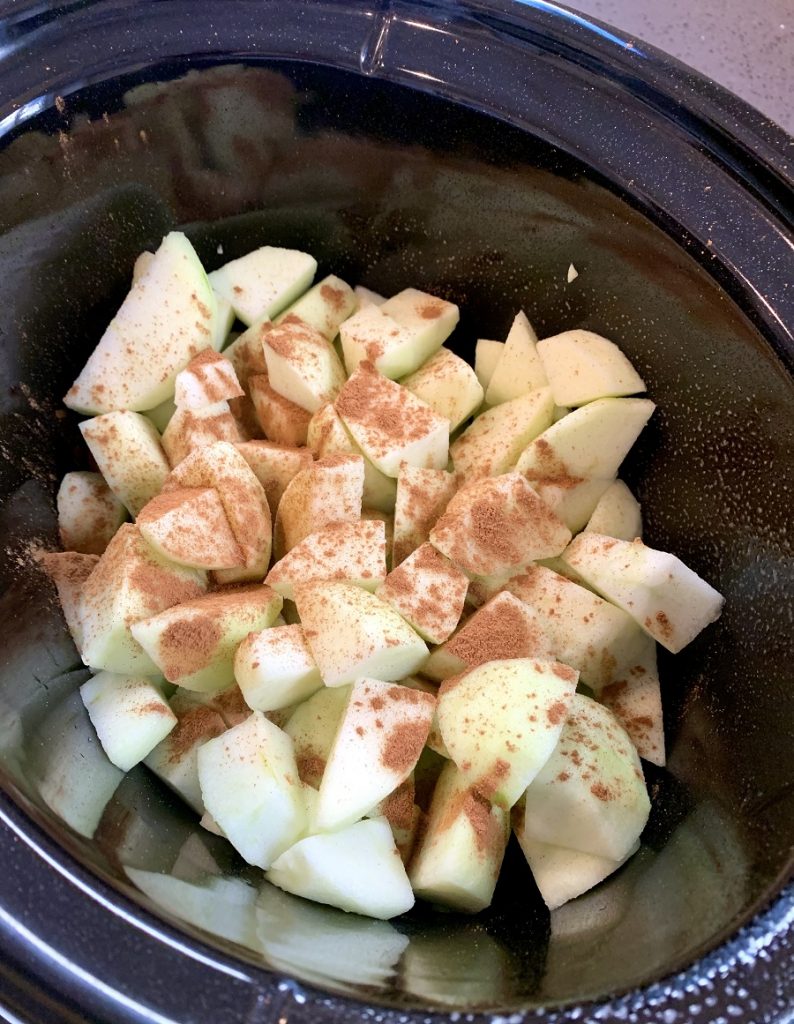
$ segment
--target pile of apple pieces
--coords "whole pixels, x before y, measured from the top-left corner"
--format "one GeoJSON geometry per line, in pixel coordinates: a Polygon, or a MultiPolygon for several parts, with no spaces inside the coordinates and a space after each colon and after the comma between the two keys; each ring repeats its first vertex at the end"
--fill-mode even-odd
{"type": "Polygon", "coordinates": [[[206,275],[186,237],[176,233],[138,260],[132,290],[67,396],[66,405],[89,416],[80,427],[100,473],[68,472],[57,495],[63,553],[46,555],[70,630],[92,677],[80,692],[110,761],[126,771],[142,760],[250,862],[290,893],[383,919],[409,910],[415,895],[462,911],[489,906],[511,828],[551,909],[598,883],[635,851],[650,808],[640,758],[665,763],[656,641],[676,653],[720,614],[721,596],[674,556],[643,545],[639,506],[616,472],[654,409],[634,368],[612,342],[580,329],[539,341],[520,312],[505,342],[480,341],[474,369],[443,345],[459,320],[457,306],[411,288],[387,300],[331,276],[309,288],[317,264],[304,253],[265,247],[206,275]],[[247,328],[230,337],[235,317],[247,328]]]}

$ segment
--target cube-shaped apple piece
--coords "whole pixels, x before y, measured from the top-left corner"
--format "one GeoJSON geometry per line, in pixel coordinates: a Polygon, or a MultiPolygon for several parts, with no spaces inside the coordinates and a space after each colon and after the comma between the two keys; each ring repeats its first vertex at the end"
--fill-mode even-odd
{"type": "Polygon", "coordinates": [[[227,401],[220,401],[194,410],[177,406],[162,435],[162,445],[172,467],[176,466],[194,450],[221,441],[235,443],[244,439],[227,401]]]}
{"type": "Polygon", "coordinates": [[[547,386],[547,377],[536,346],[538,337],[522,310],[515,317],[498,362],[490,379],[486,392],[485,399],[489,406],[494,406],[547,386]]]}
{"type": "Polygon", "coordinates": [[[337,687],[323,687],[297,707],[284,727],[285,731],[292,739],[300,778],[302,782],[315,788],[319,788],[331,748],[348,701],[351,686],[337,687]]]}
{"type": "Polygon", "coordinates": [[[403,464],[426,468],[443,469],[448,463],[449,422],[440,417],[425,403],[397,384],[378,373],[370,362],[360,364],[342,389],[335,403],[336,409],[356,443],[375,466],[388,476],[396,478],[403,464]]]}
{"type": "Polygon", "coordinates": [[[311,413],[300,406],[286,399],[272,388],[266,373],[253,375],[249,378],[248,387],[256,418],[266,438],[275,443],[293,447],[306,446],[311,413]]]}
{"type": "Polygon", "coordinates": [[[83,584],[80,613],[83,636],[82,658],[86,665],[119,673],[156,675],[159,669],[131,634],[131,625],[174,605],[197,598],[207,589],[206,575],[203,571],[179,566],[163,558],[145,541],[137,527],[131,524],[124,524],[116,534],[91,574],[83,584]]]}
{"type": "Polygon", "coordinates": [[[610,709],[626,731],[641,758],[660,766],[665,766],[666,758],[662,702],[656,655],[656,643],[649,637],[645,637],[648,645],[643,656],[625,670],[621,678],[617,678],[601,691],[598,699],[610,709]]]}
{"type": "Polygon", "coordinates": [[[211,487],[199,488],[181,488],[167,491],[149,501],[139,514],[137,524],[144,538],[160,554],[177,564],[210,570],[243,566],[244,557],[232,531],[217,490],[211,487]]]}
{"type": "Polygon", "coordinates": [[[724,599],[718,592],[674,555],[648,547],[640,540],[624,541],[592,533],[582,533],[564,552],[563,559],[606,599],[624,610],[652,637],[673,653],[677,653],[721,614],[724,599]]]}
{"type": "Polygon", "coordinates": [[[233,662],[236,649],[249,632],[264,629],[271,625],[281,610],[282,599],[267,586],[255,585],[216,591],[196,600],[182,603],[152,617],[137,622],[131,627],[134,638],[140,643],[168,681],[192,690],[211,691],[231,684],[234,680],[233,662]]]}
{"type": "Polygon", "coordinates": [[[97,416],[80,424],[80,430],[101,473],[111,490],[134,517],[145,504],[161,490],[170,468],[157,431],[145,416],[129,411],[119,411],[97,416]]]}
{"type": "Polygon", "coordinates": [[[185,369],[178,373],[175,382],[174,401],[176,406],[194,411],[224,401],[243,396],[244,392],[230,360],[212,349],[206,349],[190,360],[185,369]]]}
{"type": "Polygon", "coordinates": [[[346,456],[338,455],[319,460],[297,475],[287,487],[280,502],[275,525],[275,555],[280,558],[311,534],[334,523],[358,521],[361,515],[364,475],[363,457],[354,455],[346,456]]]}
{"type": "Polygon", "coordinates": [[[248,705],[253,709],[267,712],[288,707],[306,700],[324,684],[305,638],[302,626],[296,624],[276,626],[257,632],[251,632],[238,646],[234,659],[234,675],[248,705]]]}
{"type": "Polygon", "coordinates": [[[537,352],[558,406],[576,407],[600,398],[634,395],[646,391],[644,383],[632,365],[617,345],[602,336],[586,330],[572,330],[540,341],[537,346],[537,352]]]}
{"type": "Polygon", "coordinates": [[[394,539],[392,553],[392,564],[396,567],[409,555],[427,541],[431,530],[444,511],[456,491],[457,483],[454,475],[439,469],[422,469],[406,465],[401,467],[397,482],[397,490],[394,513],[394,539]]]}
{"type": "Polygon", "coordinates": [[[70,552],[47,552],[38,556],[38,561],[55,585],[65,621],[78,652],[82,650],[83,636],[81,614],[81,605],[83,586],[86,580],[91,574],[99,561],[99,556],[68,551],[70,552]]]}
{"type": "Polygon", "coordinates": [[[575,671],[556,662],[527,658],[489,662],[445,681],[439,691],[437,715],[443,741],[452,759],[470,784],[486,799],[508,809],[514,805],[551,756],[556,746],[574,696],[578,677],[575,671]]]}
{"type": "Polygon", "coordinates": [[[264,316],[273,317],[283,310],[311,285],[317,266],[316,260],[308,254],[295,250],[266,246],[248,253],[242,257],[231,261],[207,276],[215,291],[230,302],[237,317],[249,326],[264,316]]]}
{"type": "Polygon", "coordinates": [[[290,319],[298,319],[321,334],[329,342],[333,341],[339,331],[339,325],[354,312],[357,302],[355,294],[348,284],[334,275],[329,275],[312,287],[275,319],[276,325],[290,319]]]}
{"type": "Polygon", "coordinates": [[[485,576],[516,572],[536,559],[559,555],[570,541],[570,532],[519,473],[508,473],[495,478],[483,478],[458,491],[431,532],[430,542],[468,575],[485,576]]]}
{"type": "Polygon", "coordinates": [[[642,522],[640,505],[625,483],[617,479],[602,494],[589,520],[584,528],[584,532],[591,532],[629,541],[642,536],[642,522]]]}
{"type": "Polygon", "coordinates": [[[311,826],[318,831],[335,829],[352,823],[374,808],[408,778],[420,756],[429,732],[435,706],[435,698],[430,694],[411,688],[364,677],[355,682],[329,753],[311,826]]]}
{"type": "Polygon", "coordinates": [[[202,797],[207,810],[236,850],[248,863],[266,869],[286,850],[295,843],[306,827],[306,810],[291,740],[284,732],[268,721],[261,712],[253,712],[245,721],[202,745],[198,753],[198,769],[202,797]]]}
{"type": "Polygon", "coordinates": [[[550,389],[542,388],[501,404],[479,415],[450,446],[450,455],[456,472],[467,480],[498,475],[514,467],[520,455],[530,441],[548,428],[552,422],[554,404],[550,389]]]}
{"type": "Polygon", "coordinates": [[[650,804],[638,755],[627,734],[610,710],[583,695],[574,695],[556,748],[528,787],[525,799],[524,835],[532,839],[577,850],[621,862],[633,847],[645,826],[650,810],[650,804]]]}
{"type": "Polygon", "coordinates": [[[270,386],[283,397],[311,413],[335,399],[345,381],[344,368],[332,345],[319,332],[296,317],[290,316],[277,325],[273,324],[263,337],[263,347],[270,386]]]}
{"type": "Polygon", "coordinates": [[[424,675],[439,682],[487,662],[508,658],[547,658],[553,655],[543,620],[530,608],[510,593],[498,593],[473,614],[446,643],[435,649],[422,669],[424,675]]]}
{"type": "Polygon", "coordinates": [[[410,865],[409,876],[413,890],[419,898],[460,911],[475,913],[490,905],[510,832],[509,814],[504,808],[493,805],[471,785],[451,761],[442,771],[435,788],[425,829],[410,865]]]}
{"type": "Polygon", "coordinates": [[[401,380],[401,385],[429,405],[440,416],[448,420],[451,432],[478,410],[483,400],[484,392],[471,366],[447,348],[442,347],[415,372],[401,380]]]}
{"type": "Polygon", "coordinates": [[[265,582],[286,599],[294,599],[294,585],[301,582],[348,581],[373,592],[386,579],[386,544],[385,527],[382,521],[360,520],[356,522],[336,522],[310,534],[292,548],[272,567],[265,582]]]}
{"type": "Polygon", "coordinates": [[[332,833],[313,835],[299,841],[274,862],[266,876],[268,881],[288,892],[351,912],[384,920],[406,913],[414,904],[414,896],[388,823],[383,817],[357,822],[332,833]]]}
{"type": "Polygon", "coordinates": [[[295,588],[295,601],[307,640],[326,686],[341,686],[365,676],[388,681],[398,680],[418,670],[427,657],[427,647],[415,631],[385,602],[354,584],[333,582],[297,584],[295,588]]]}
{"type": "Polygon", "coordinates": [[[56,496],[59,534],[63,548],[67,551],[98,555],[102,554],[121,523],[125,521],[127,513],[123,504],[111,491],[101,474],[83,471],[65,473],[56,496]]]}
{"type": "Polygon", "coordinates": [[[271,513],[272,522],[275,521],[278,505],[287,486],[298,473],[312,465],[313,461],[312,452],[307,448],[295,448],[261,440],[253,440],[235,444],[236,448],[244,458],[264,489],[271,513]]]}
{"type": "Polygon", "coordinates": [[[145,677],[121,675],[108,672],[99,672],[80,687],[80,694],[101,744],[110,761],[123,771],[128,771],[146,757],[171,731],[178,721],[153,681],[145,677]]]}
{"type": "Polygon", "coordinates": [[[497,365],[504,351],[505,342],[486,339],[478,339],[475,348],[475,356],[474,371],[481,386],[486,392],[492,378],[497,365]]]}
{"type": "Polygon", "coordinates": [[[430,544],[423,544],[391,572],[377,592],[379,597],[389,603],[426,641],[437,644],[443,643],[455,629],[461,617],[469,583],[468,578],[430,544]]]}
{"type": "Polygon", "coordinates": [[[198,751],[202,744],[221,735],[228,728],[222,717],[209,706],[194,704],[183,708],[176,716],[177,722],[173,729],[144,759],[146,766],[185,801],[188,805],[201,816],[205,811],[198,776],[198,751]]]}

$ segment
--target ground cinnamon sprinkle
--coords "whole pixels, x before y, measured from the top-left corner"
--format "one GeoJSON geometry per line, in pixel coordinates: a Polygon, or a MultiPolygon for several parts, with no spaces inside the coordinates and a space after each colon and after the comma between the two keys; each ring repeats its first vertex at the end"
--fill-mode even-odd
{"type": "Polygon", "coordinates": [[[299,778],[304,784],[316,786],[319,785],[326,767],[326,760],[313,752],[296,753],[296,760],[299,778]]]}
{"type": "Polygon", "coordinates": [[[556,726],[565,719],[567,711],[567,707],[565,703],[561,701],[554,701],[546,710],[546,717],[551,726],[556,726]]]}
{"type": "Polygon", "coordinates": [[[482,797],[489,801],[497,790],[502,779],[510,773],[510,766],[508,762],[498,757],[493,765],[486,774],[476,781],[473,787],[482,797]]]}
{"type": "Polygon", "coordinates": [[[381,811],[393,829],[410,829],[413,821],[413,813],[415,792],[414,781],[409,777],[382,802],[381,811]]]}
{"type": "Polygon", "coordinates": [[[411,770],[420,756],[429,732],[429,722],[415,721],[404,721],[397,724],[389,731],[381,753],[381,761],[384,766],[400,775],[411,770]]]}
{"type": "Polygon", "coordinates": [[[551,670],[554,675],[567,682],[571,682],[576,681],[578,673],[566,665],[555,661],[551,663],[551,670]]]}
{"type": "Polygon", "coordinates": [[[160,637],[160,653],[164,675],[169,681],[174,682],[203,668],[210,662],[222,637],[222,631],[216,620],[208,615],[197,614],[183,619],[178,619],[167,626],[160,637]]]}
{"type": "Polygon", "coordinates": [[[471,787],[456,794],[449,803],[436,828],[438,833],[442,833],[451,828],[463,814],[468,820],[474,833],[476,850],[479,855],[484,857],[490,854],[499,854],[504,846],[504,833],[488,799],[480,792],[471,787]]]}
{"type": "Polygon", "coordinates": [[[445,650],[472,668],[490,661],[530,657],[545,654],[545,645],[542,633],[531,618],[531,613],[511,594],[503,593],[496,596],[468,619],[464,626],[446,643],[445,650]]]}
{"type": "Polygon", "coordinates": [[[334,287],[326,283],[320,286],[320,296],[336,310],[341,309],[345,303],[345,295],[342,290],[334,287]]]}
{"type": "Polygon", "coordinates": [[[181,716],[168,738],[168,763],[177,763],[199,742],[215,738],[225,731],[226,725],[218,714],[209,707],[202,705],[197,705],[190,708],[181,716]]]}
{"type": "Polygon", "coordinates": [[[656,622],[658,627],[658,631],[661,636],[666,639],[670,639],[673,634],[673,628],[668,617],[664,612],[661,611],[656,614],[656,622]]]}
{"type": "Polygon", "coordinates": [[[379,374],[371,362],[364,360],[350,377],[336,398],[335,407],[340,416],[347,421],[359,425],[377,435],[373,440],[373,451],[398,443],[408,444],[426,436],[438,426],[438,418],[430,407],[421,402],[403,388],[379,374]]]}
{"type": "Polygon", "coordinates": [[[598,799],[604,802],[607,802],[612,799],[612,795],[609,789],[604,784],[597,782],[590,786],[590,792],[598,799]]]}
{"type": "Polygon", "coordinates": [[[152,701],[140,706],[136,709],[136,713],[140,715],[150,714],[154,713],[168,715],[171,713],[168,706],[159,701],[152,701]]]}
{"type": "Polygon", "coordinates": [[[535,482],[555,485],[565,490],[570,490],[583,482],[583,478],[572,474],[569,469],[546,438],[540,436],[532,442],[530,450],[535,453],[537,465],[524,471],[524,475],[530,483],[535,482]]]}

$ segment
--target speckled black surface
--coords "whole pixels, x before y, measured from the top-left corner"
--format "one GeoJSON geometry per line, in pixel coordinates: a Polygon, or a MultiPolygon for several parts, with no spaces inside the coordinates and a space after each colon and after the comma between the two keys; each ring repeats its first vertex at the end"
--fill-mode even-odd
{"type": "MultiPolygon", "coordinates": [[[[0,4],[9,42],[0,64],[0,304],[3,308],[0,480],[7,500],[0,512],[0,530],[18,542],[7,558],[0,616],[7,642],[0,671],[0,815],[1,998],[19,1019],[279,1021],[425,1020],[421,1006],[497,1008],[500,1020],[784,1021],[792,1010],[791,889],[776,897],[789,873],[792,835],[790,626],[792,441],[791,141],[756,113],[671,62],[548,5],[360,3],[165,0],[160,3],[0,4]],[[652,541],[672,547],[730,595],[721,625],[680,658],[664,662],[671,771],[650,775],[656,806],[641,856],[614,880],[551,922],[538,909],[537,898],[508,880],[491,915],[470,929],[417,912],[398,927],[447,970],[460,952],[472,957],[453,987],[436,976],[418,988],[405,971],[366,990],[329,977],[326,989],[359,993],[356,1003],[266,973],[255,950],[165,923],[136,903],[123,871],[130,866],[169,872],[196,827],[141,770],[130,774],[108,805],[93,844],[64,828],[41,806],[40,775],[59,722],[73,730],[74,652],[21,557],[25,541],[52,538],[51,496],[56,473],[75,464],[74,434],[54,428],[53,405],[126,286],[133,256],[175,222],[185,223],[205,261],[217,262],[262,241],[306,246],[328,267],[386,290],[417,282],[457,299],[465,311],[461,347],[478,334],[503,332],[513,304],[525,306],[542,333],[580,324],[613,335],[637,362],[662,410],[626,471],[645,502],[652,541]],[[123,86],[178,77],[191,67],[195,75],[175,88],[122,99],[123,86]],[[214,74],[214,59],[260,61],[268,65],[214,74]],[[569,261],[581,271],[573,288],[564,283],[569,261]],[[277,63],[285,56],[339,69],[277,63]],[[213,109],[218,81],[233,93],[213,109]]],[[[240,870],[210,843],[218,872],[240,870]]]]}

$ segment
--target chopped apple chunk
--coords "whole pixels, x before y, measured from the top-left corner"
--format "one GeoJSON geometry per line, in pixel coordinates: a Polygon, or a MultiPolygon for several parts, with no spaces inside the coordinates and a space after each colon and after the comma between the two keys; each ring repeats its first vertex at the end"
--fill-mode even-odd
{"type": "Polygon", "coordinates": [[[431,530],[446,508],[456,491],[457,483],[455,476],[443,470],[418,468],[406,465],[400,468],[398,479],[394,515],[394,535],[392,553],[392,564],[396,567],[414,551],[427,541],[431,530]]]}
{"type": "Polygon", "coordinates": [[[232,364],[228,358],[220,355],[212,349],[206,349],[191,360],[184,369],[178,373],[175,382],[174,403],[178,407],[195,411],[233,398],[240,397],[244,394],[232,364]]]}
{"type": "Polygon", "coordinates": [[[47,552],[39,555],[38,561],[55,585],[65,621],[77,649],[81,653],[83,641],[83,633],[81,617],[81,602],[84,583],[91,574],[99,561],[99,556],[69,551],[63,552],[47,552]]]}
{"type": "Polygon", "coordinates": [[[91,472],[79,471],[66,473],[61,482],[57,495],[58,526],[61,543],[65,550],[87,554],[101,555],[120,525],[126,518],[126,509],[120,500],[113,494],[101,474],[91,472]]]}
{"type": "Polygon", "coordinates": [[[178,406],[164,430],[162,437],[162,444],[171,466],[175,467],[196,449],[222,441],[233,443],[243,440],[238,426],[227,401],[223,400],[194,410],[178,406]]]}
{"type": "Polygon", "coordinates": [[[426,403],[440,416],[448,420],[450,425],[449,430],[453,431],[479,408],[483,400],[483,390],[471,366],[447,348],[443,347],[416,371],[401,380],[402,386],[426,403]]]}
{"type": "Polygon", "coordinates": [[[310,286],[317,267],[316,260],[308,254],[295,250],[265,246],[231,261],[209,275],[209,281],[216,292],[230,303],[237,317],[249,326],[264,316],[273,317],[285,308],[310,286]]]}
{"type": "Polygon", "coordinates": [[[278,505],[287,486],[298,473],[312,465],[312,453],[308,448],[290,447],[263,440],[252,440],[238,443],[234,445],[246,461],[263,487],[271,513],[271,519],[275,521],[278,505]]]}
{"type": "Polygon", "coordinates": [[[467,577],[429,544],[423,544],[389,574],[377,592],[379,597],[389,603],[426,641],[436,644],[443,643],[455,629],[462,613],[469,582],[467,577]]]}
{"type": "Polygon", "coordinates": [[[361,520],[352,522],[335,522],[310,534],[292,548],[271,569],[265,582],[286,599],[293,599],[295,583],[348,580],[368,590],[374,590],[386,579],[386,546],[385,525],[380,521],[361,520]]]}
{"type": "Polygon", "coordinates": [[[622,351],[613,342],[590,331],[575,329],[538,342],[537,351],[557,405],[575,407],[600,398],[632,395],[646,391],[644,383],[622,351]]]}
{"type": "Polygon", "coordinates": [[[170,469],[158,432],[146,417],[132,411],[119,411],[97,416],[80,424],[80,430],[107,485],[125,507],[135,516],[145,504],[161,490],[170,469]]]}
{"type": "Polygon", "coordinates": [[[334,275],[329,275],[305,292],[302,296],[275,319],[276,325],[288,320],[297,319],[318,332],[329,342],[333,341],[339,331],[340,324],[352,314],[357,304],[356,295],[347,283],[334,275]]]}
{"type": "Polygon", "coordinates": [[[283,709],[306,700],[323,685],[319,670],[306,640],[302,626],[287,624],[249,633],[237,648],[234,659],[234,676],[247,703],[252,709],[266,712],[283,709]]]}
{"type": "Polygon", "coordinates": [[[491,376],[486,392],[485,399],[488,405],[494,406],[547,386],[547,377],[537,349],[537,335],[523,312],[519,312],[514,320],[499,359],[491,376]]]}
{"type": "Polygon", "coordinates": [[[362,456],[347,456],[337,455],[318,460],[296,476],[286,488],[280,502],[275,525],[275,554],[279,559],[310,535],[335,523],[356,523],[361,517],[364,476],[364,461],[362,456]]]}
{"type": "Polygon", "coordinates": [[[251,375],[247,384],[256,419],[266,439],[279,444],[294,447],[306,446],[311,413],[279,394],[270,384],[266,373],[251,375]]]}
{"type": "Polygon", "coordinates": [[[284,398],[312,414],[336,397],[345,381],[344,369],[332,345],[319,332],[298,318],[288,317],[277,325],[273,325],[263,336],[263,347],[270,386],[284,398]]]}
{"type": "Polygon", "coordinates": [[[143,536],[156,551],[177,564],[210,570],[242,566],[244,557],[231,529],[218,492],[214,487],[202,488],[181,488],[164,492],[147,503],[139,514],[137,524],[143,536]]]}

